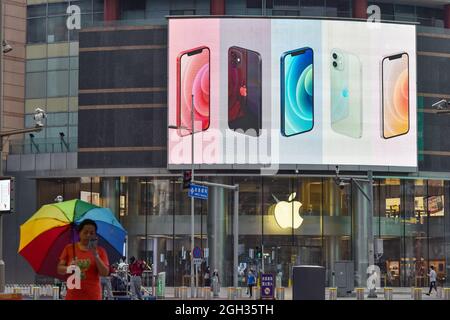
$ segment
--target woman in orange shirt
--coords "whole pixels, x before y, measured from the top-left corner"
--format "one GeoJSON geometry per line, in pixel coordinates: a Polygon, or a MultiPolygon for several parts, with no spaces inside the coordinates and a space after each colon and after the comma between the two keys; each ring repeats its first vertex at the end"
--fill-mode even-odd
{"type": "Polygon", "coordinates": [[[63,275],[67,275],[67,269],[69,265],[76,265],[80,268],[81,274],[80,289],[71,289],[67,288],[66,300],[101,300],[102,296],[101,291],[100,276],[108,276],[109,272],[109,263],[107,254],[104,248],[97,246],[96,241],[91,241],[96,238],[97,226],[94,220],[86,219],[79,224],[78,230],[80,241],[75,244],[70,244],[65,247],[60,256],[57,269],[59,274],[63,275]]]}

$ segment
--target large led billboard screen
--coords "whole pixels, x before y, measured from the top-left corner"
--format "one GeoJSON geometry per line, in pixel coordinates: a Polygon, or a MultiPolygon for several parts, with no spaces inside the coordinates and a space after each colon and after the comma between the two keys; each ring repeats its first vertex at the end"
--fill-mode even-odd
{"type": "Polygon", "coordinates": [[[177,128],[168,130],[168,167],[191,163],[191,134],[194,127],[194,160],[196,164],[295,165],[349,165],[417,168],[416,85],[416,31],[414,25],[324,20],[245,18],[169,18],[168,70],[168,124],[177,128]]]}

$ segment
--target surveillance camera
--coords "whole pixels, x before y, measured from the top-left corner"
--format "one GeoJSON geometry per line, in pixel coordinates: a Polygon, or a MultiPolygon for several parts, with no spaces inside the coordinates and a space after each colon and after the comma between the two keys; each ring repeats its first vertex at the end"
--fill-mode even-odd
{"type": "Polygon", "coordinates": [[[53,200],[56,202],[63,202],[63,197],[60,195],[59,195],[53,200]]]}
{"type": "Polygon", "coordinates": [[[296,168],[295,173],[298,174],[299,172],[298,168],[297,170],[296,168]]]}
{"type": "Polygon", "coordinates": [[[34,118],[36,125],[36,127],[43,127],[44,125],[43,121],[47,116],[46,117],[46,113],[43,109],[39,108],[36,108],[35,111],[34,118]]]}
{"type": "Polygon", "coordinates": [[[340,166],[336,165],[336,170],[335,168],[336,174],[337,175],[339,175],[339,167],[340,166]]]}
{"type": "Polygon", "coordinates": [[[446,109],[448,104],[447,100],[443,99],[433,104],[432,107],[437,109],[440,110],[446,109]]]}
{"type": "Polygon", "coordinates": [[[2,42],[3,49],[3,53],[7,53],[13,50],[12,46],[10,45],[5,41],[2,42]]]}
{"type": "Polygon", "coordinates": [[[344,189],[346,184],[345,183],[343,180],[341,180],[338,185],[341,190],[343,190],[344,189]]]}

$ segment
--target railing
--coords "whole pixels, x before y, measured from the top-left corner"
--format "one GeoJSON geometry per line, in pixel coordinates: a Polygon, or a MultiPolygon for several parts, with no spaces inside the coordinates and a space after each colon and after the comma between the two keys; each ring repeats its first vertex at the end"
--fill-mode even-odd
{"type": "Polygon", "coordinates": [[[51,153],[55,153],[76,152],[78,149],[78,142],[76,138],[69,139],[65,139],[65,143],[60,139],[56,138],[44,139],[38,139],[36,138],[32,140],[16,140],[10,141],[9,146],[9,154],[28,154],[51,153]]]}

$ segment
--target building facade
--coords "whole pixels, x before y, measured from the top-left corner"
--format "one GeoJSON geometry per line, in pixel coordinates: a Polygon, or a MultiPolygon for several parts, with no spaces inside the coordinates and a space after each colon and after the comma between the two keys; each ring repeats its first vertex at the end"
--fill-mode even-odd
{"type": "MultiPolygon", "coordinates": [[[[167,170],[167,15],[290,16],[338,19],[367,19],[367,7],[376,3],[381,10],[381,19],[390,21],[417,23],[417,64],[418,172],[396,172],[375,168],[373,189],[366,183],[349,182],[341,186],[335,183],[333,166],[326,170],[306,165],[282,169],[274,176],[261,176],[258,171],[228,168],[196,171],[197,178],[227,184],[239,184],[239,261],[262,271],[280,274],[283,287],[292,284],[292,266],[300,264],[322,265],[327,269],[327,285],[335,286],[334,270],[336,261],[353,261],[357,285],[364,285],[371,253],[366,240],[372,235],[375,239],[374,261],[381,269],[383,286],[427,285],[426,273],[430,264],[435,266],[440,280],[448,284],[447,276],[450,270],[450,158],[448,114],[437,114],[431,104],[441,99],[450,99],[450,5],[443,1],[385,1],[334,0],[254,1],[247,0],[141,1],[100,0],[56,1],[7,1],[4,15],[19,18],[21,27],[22,42],[6,33],[6,39],[19,48],[24,47],[23,57],[11,57],[5,62],[3,103],[22,122],[14,127],[32,126],[34,108],[43,107],[48,113],[47,126],[42,132],[11,140],[7,160],[7,174],[15,177],[15,211],[4,218],[4,246],[7,283],[27,283],[36,281],[37,277],[23,258],[17,255],[19,228],[41,205],[53,202],[58,194],[67,200],[77,198],[111,208],[128,232],[128,256],[136,256],[154,264],[154,273],[165,271],[168,286],[187,285],[190,273],[190,204],[187,191],[182,189],[181,170],[167,170]],[[275,220],[274,213],[277,201],[286,201],[294,192],[296,201],[301,201],[300,215],[305,219],[299,229],[282,229],[275,220]],[[7,64],[14,62],[20,94],[8,107],[7,64]],[[72,4],[81,8],[81,30],[68,28],[72,4]],[[364,197],[364,192],[373,193],[372,204],[364,197]]],[[[205,249],[208,256],[205,263],[219,269],[224,285],[231,285],[233,272],[233,196],[226,191],[211,187],[209,199],[195,201],[195,245],[205,249]]],[[[364,179],[373,168],[342,166],[341,174],[364,179]]],[[[5,108],[2,127],[13,127],[5,108]]]]}

